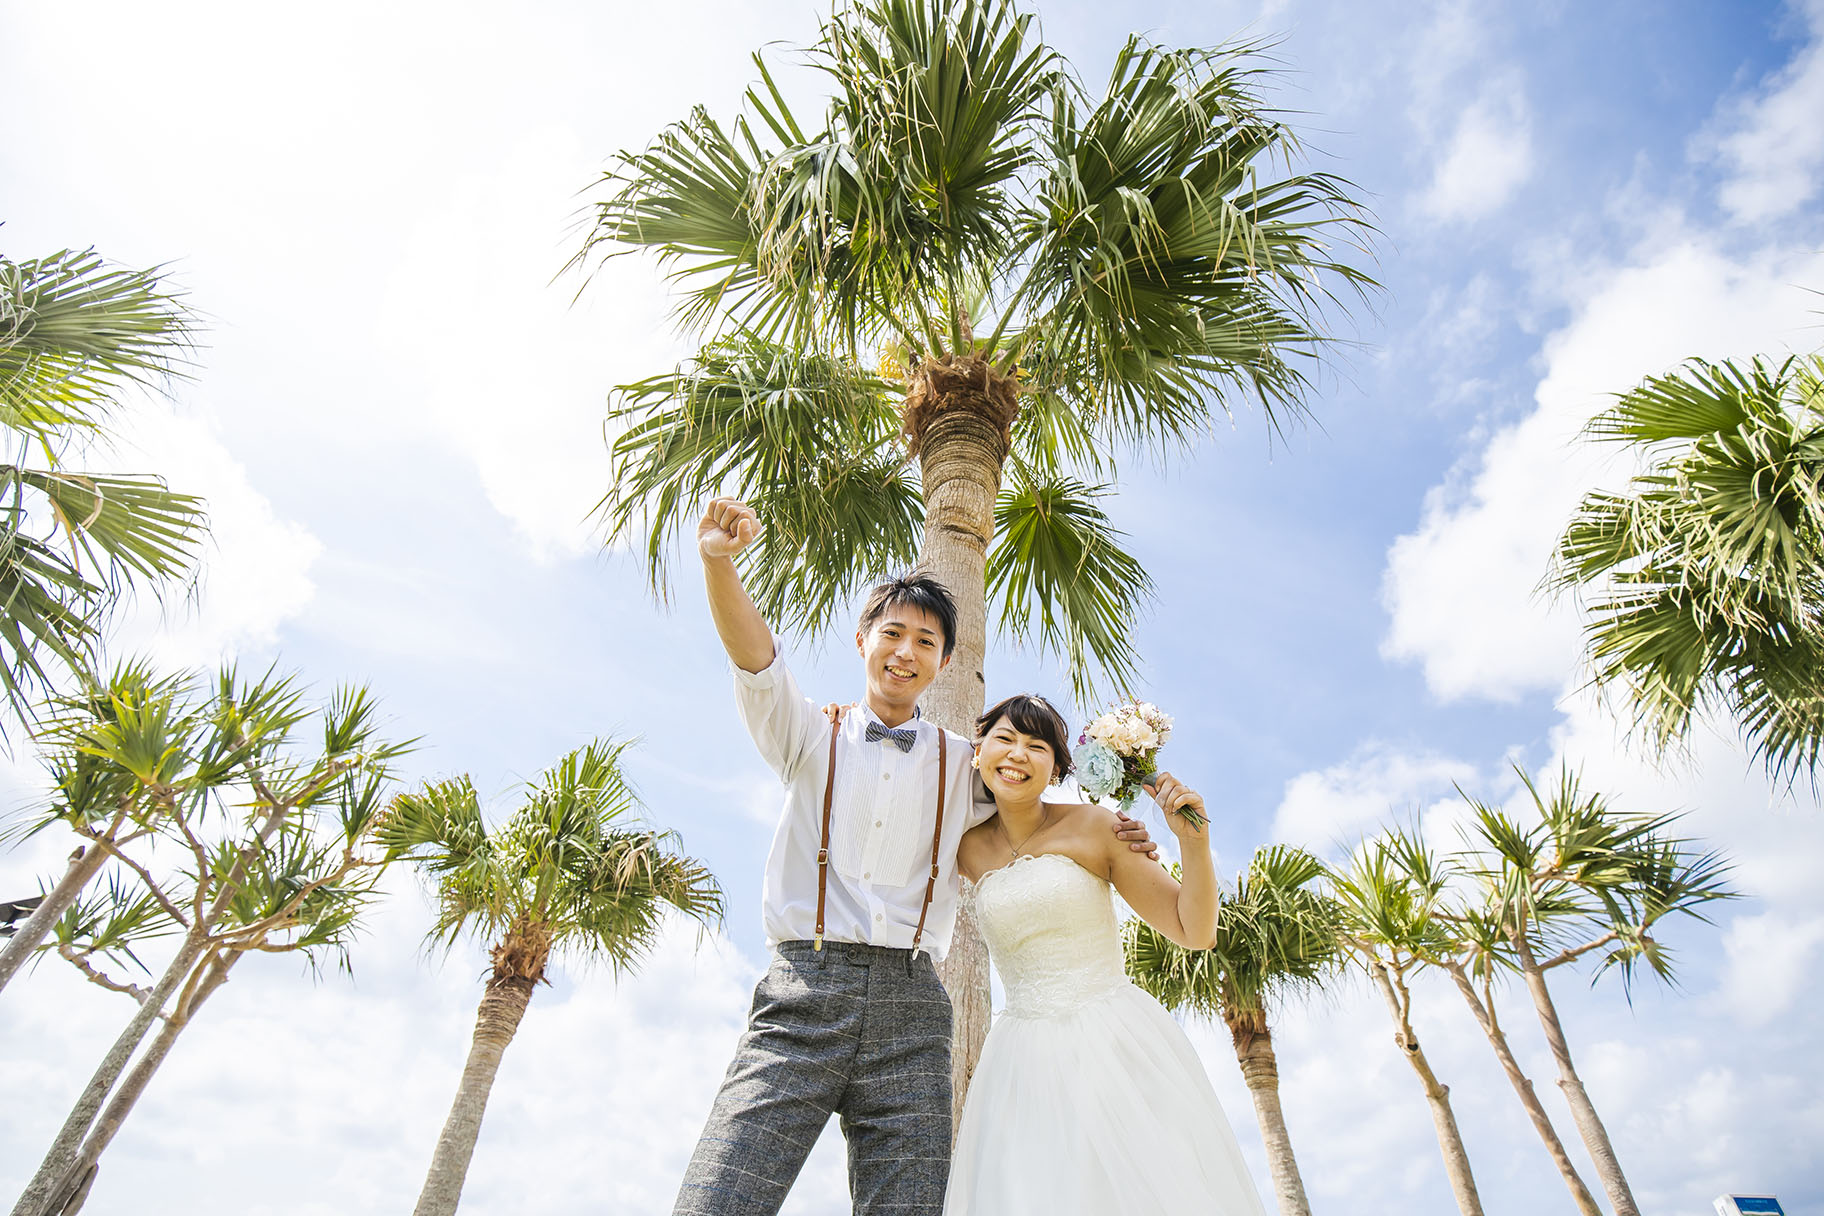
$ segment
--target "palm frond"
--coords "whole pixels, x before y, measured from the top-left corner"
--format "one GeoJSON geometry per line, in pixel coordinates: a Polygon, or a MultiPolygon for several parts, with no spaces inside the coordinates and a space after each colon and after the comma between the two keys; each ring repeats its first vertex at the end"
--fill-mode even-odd
{"type": "Polygon", "coordinates": [[[72,952],[83,958],[98,955],[115,963],[128,962],[143,973],[148,970],[135,951],[135,947],[179,931],[179,927],[156,898],[134,881],[125,880],[119,873],[110,871],[103,891],[83,894],[64,911],[43,948],[72,952]]]}
{"type": "Polygon", "coordinates": [[[0,425],[30,436],[51,454],[72,432],[97,430],[109,414],[122,387],[182,372],[195,324],[180,295],[166,288],[160,269],[136,271],[114,267],[92,251],[64,251],[40,258],[14,262],[0,257],[0,425]]]}
{"type": "Polygon", "coordinates": [[[1017,641],[1035,643],[1041,652],[1057,655],[1067,663],[1075,697],[1084,706],[1094,702],[1099,681],[1106,680],[1125,690],[1136,674],[1135,628],[1140,604],[1152,593],[1152,582],[1137,560],[1123,548],[1124,534],[1113,528],[1099,503],[1112,488],[1088,486],[1074,479],[1017,464],[996,505],[994,546],[987,558],[987,595],[1000,603],[1002,627],[1017,641]]]}
{"type": "Polygon", "coordinates": [[[407,858],[419,866],[437,891],[441,912],[430,939],[448,944],[467,931],[531,943],[529,974],[541,973],[547,951],[568,951],[584,959],[603,958],[618,972],[631,967],[655,942],[667,906],[707,924],[720,919],[724,907],[719,886],[703,864],[677,851],[676,837],[638,824],[640,802],[620,763],[631,742],[600,738],[565,755],[527,787],[521,805],[493,832],[487,831],[472,784],[464,777],[425,786],[421,791],[399,796],[372,834],[392,858],[407,858]]]}
{"type": "Polygon", "coordinates": [[[504,873],[504,863],[482,817],[479,799],[470,780],[464,775],[398,794],[372,834],[375,840],[385,851],[388,860],[407,859],[424,872],[434,887],[438,902],[438,913],[430,938],[450,946],[468,928],[492,933],[510,922],[515,912],[511,879],[504,873]]]}
{"type": "Polygon", "coordinates": [[[189,568],[206,530],[207,518],[201,498],[171,491],[162,479],[154,476],[106,475],[0,467],[0,481],[14,478],[45,496],[59,525],[90,558],[90,564],[155,580],[180,575],[189,568]]]}
{"type": "Polygon", "coordinates": [[[1297,150],[1293,133],[1266,110],[1258,93],[1263,71],[1248,64],[1255,47],[1170,51],[1134,38],[1120,51],[1105,94],[1087,115],[1061,96],[1049,132],[1047,175],[1026,221],[1028,321],[1012,348],[1041,389],[1057,383],[1085,405],[1103,435],[1124,440],[1184,442],[1200,433],[1227,392],[1239,389],[1258,400],[1275,427],[1301,412],[1311,358],[1324,346],[1316,314],[1336,284],[1367,288],[1371,280],[1332,254],[1327,243],[1361,229],[1343,182],[1323,174],[1272,175],[1297,150]]]}
{"type": "Polygon", "coordinates": [[[1593,438],[1633,445],[1650,463],[1623,491],[1589,494],[1559,539],[1549,586],[1578,592],[1588,609],[1587,642],[1596,683],[1621,686],[1649,748],[1660,753],[1687,738],[1694,713],[1710,707],[1733,718],[1762,762],[1778,778],[1815,773],[1824,727],[1824,506],[1824,418],[1814,387],[1824,363],[1815,359],[1713,364],[1695,360],[1673,375],[1651,378],[1589,424],[1593,438]]]}
{"type": "Polygon", "coordinates": [[[744,556],[744,578],[762,612],[781,625],[820,631],[851,594],[882,573],[912,564],[924,516],[916,482],[896,453],[899,421],[885,381],[845,360],[799,355],[750,335],[709,348],[684,370],[624,387],[609,423],[626,428],[613,444],[613,488],[597,509],[612,540],[640,540],[651,587],[663,599],[668,585],[668,561],[674,536],[697,519],[706,500],[723,493],[739,495],[756,508],[768,531],[744,556]]]}
{"type": "Polygon", "coordinates": [[[1442,898],[1449,881],[1451,866],[1434,855],[1415,834],[1396,830],[1358,847],[1345,867],[1332,871],[1330,889],[1349,939],[1403,954],[1424,965],[1458,951],[1460,936],[1443,916],[1442,898]]]}
{"type": "Polygon", "coordinates": [[[64,679],[83,676],[90,668],[99,634],[95,616],[103,588],[85,579],[68,558],[23,530],[24,510],[16,505],[0,505],[0,684],[10,705],[21,717],[29,717],[34,694],[54,691],[64,679]]]}
{"type": "Polygon", "coordinates": [[[839,8],[825,24],[811,60],[836,86],[829,117],[829,151],[850,169],[844,176],[807,171],[797,158],[781,160],[782,188],[768,193],[789,205],[767,209],[771,262],[782,277],[826,283],[826,310],[834,327],[849,336],[887,325],[928,353],[963,350],[967,295],[984,284],[982,269],[1005,261],[1013,238],[1006,194],[1032,160],[1042,106],[1062,84],[1059,58],[1033,36],[1033,19],[1003,0],[877,0],[839,8]],[[838,201],[824,186],[828,182],[844,193],[838,201]],[[910,309],[916,317],[894,312],[894,304],[910,309]]]}

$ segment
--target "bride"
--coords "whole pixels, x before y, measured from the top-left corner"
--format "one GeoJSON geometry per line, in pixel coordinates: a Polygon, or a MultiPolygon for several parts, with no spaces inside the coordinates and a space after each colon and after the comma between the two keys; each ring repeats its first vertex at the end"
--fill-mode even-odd
{"type": "MultiPolygon", "coordinates": [[[[1263,1209],[1217,1097],[1194,1049],[1170,1014],[1126,978],[1110,886],[1149,924],[1182,947],[1207,948],[1214,940],[1218,894],[1207,829],[1175,813],[1165,816],[1182,853],[1182,886],[1159,864],[1120,845],[1109,827],[1115,816],[1098,805],[1041,802],[1040,794],[1071,770],[1065,722],[1042,698],[1017,694],[992,707],[979,719],[977,767],[999,813],[962,837],[958,865],[975,884],[976,915],[1008,997],[988,1036],[960,1119],[944,1216],[1133,1216],[1180,1213],[1208,1216],[1262,1216],[1263,1209]],[[1152,1150],[1146,1168],[1137,1170],[1128,1150],[1138,1142],[1152,1150]]],[[[1152,794],[1165,810],[1204,810],[1202,797],[1163,771],[1154,778],[1152,794]]]]}

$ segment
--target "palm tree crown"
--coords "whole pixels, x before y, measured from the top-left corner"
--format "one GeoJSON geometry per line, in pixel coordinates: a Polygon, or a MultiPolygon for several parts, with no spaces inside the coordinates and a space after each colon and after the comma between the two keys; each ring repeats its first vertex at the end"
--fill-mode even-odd
{"type": "Polygon", "coordinates": [[[1302,849],[1276,844],[1259,850],[1220,907],[1215,946],[1202,952],[1180,948],[1137,919],[1128,921],[1124,934],[1129,974],[1164,1006],[1222,1020],[1238,1038],[1264,1030],[1275,996],[1318,986],[1337,965],[1338,907],[1332,898],[1313,887],[1327,872],[1321,861],[1302,849]]]}
{"type": "Polygon", "coordinates": [[[613,413],[615,478],[602,510],[613,535],[642,538],[655,589],[665,588],[667,537],[707,496],[735,492],[757,507],[768,528],[744,572],[761,610],[778,623],[819,629],[868,577],[920,553],[926,532],[954,528],[986,549],[986,584],[1010,633],[1067,659],[1081,695],[1099,673],[1124,684],[1133,671],[1130,623],[1149,584],[1102,510],[1117,448],[1177,449],[1197,440],[1236,391],[1259,401],[1275,425],[1303,410],[1333,288],[1369,284],[1330,248],[1361,230],[1343,181],[1290,168],[1297,140],[1262,101],[1267,74],[1251,46],[1173,51],[1130,37],[1100,95],[1085,87],[1026,15],[1003,0],[875,0],[839,6],[805,56],[832,92],[819,125],[795,115],[762,59],[743,115],[727,127],[699,109],[643,151],[618,157],[583,255],[654,249],[684,288],[679,313],[707,342],[686,366],[624,387],[613,413]],[[966,483],[987,477],[991,519],[963,502],[966,483]]]}
{"type": "Polygon", "coordinates": [[[397,797],[374,836],[391,855],[409,857],[425,871],[434,884],[439,907],[431,938],[449,944],[468,931],[493,941],[497,974],[539,980],[554,947],[605,960],[617,971],[630,965],[655,942],[667,904],[706,923],[720,917],[723,896],[702,863],[673,851],[674,838],[633,821],[639,804],[618,765],[627,743],[602,740],[568,754],[526,791],[524,803],[492,833],[488,830],[475,789],[467,777],[453,778],[397,797]]]}
{"type": "Polygon", "coordinates": [[[1757,753],[1775,775],[1816,774],[1824,733],[1824,357],[1714,364],[1695,359],[1677,373],[1647,380],[1589,423],[1591,437],[1632,447],[1648,464],[1623,491],[1588,494],[1559,541],[1554,582],[1586,593],[1590,615],[1587,634],[1596,680],[1622,687],[1649,744],[1659,751],[1686,738],[1693,713],[1708,705],[1735,719],[1757,753]]]}

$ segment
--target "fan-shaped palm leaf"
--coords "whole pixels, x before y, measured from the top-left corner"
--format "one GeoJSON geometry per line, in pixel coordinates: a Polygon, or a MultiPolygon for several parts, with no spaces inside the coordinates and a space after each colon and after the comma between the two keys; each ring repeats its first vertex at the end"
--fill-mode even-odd
{"type": "Polygon", "coordinates": [[[708,498],[725,493],[743,496],[761,512],[768,535],[747,557],[745,570],[758,605],[773,621],[816,630],[827,627],[836,608],[872,577],[911,564],[924,514],[916,486],[892,448],[900,426],[884,381],[840,357],[802,356],[749,335],[710,347],[684,370],[626,387],[609,423],[626,427],[613,444],[614,486],[599,508],[611,538],[644,541],[644,557],[655,592],[664,593],[671,535],[695,518],[708,498]]]}
{"type": "Polygon", "coordinates": [[[47,257],[16,262],[0,257],[0,425],[35,437],[49,452],[74,430],[96,431],[111,412],[122,387],[181,372],[194,324],[179,295],[166,289],[160,269],[134,271],[111,266],[93,251],[62,251],[47,257]]]}
{"type": "Polygon", "coordinates": [[[1120,546],[1124,535],[1113,528],[1098,501],[1110,493],[1111,487],[1090,487],[1075,479],[1017,465],[996,509],[996,540],[986,571],[989,597],[1001,603],[1001,625],[1014,640],[1034,642],[1041,651],[1063,657],[1073,678],[1073,692],[1085,704],[1095,696],[1091,673],[1103,672],[1123,687],[1137,675],[1133,636],[1140,603],[1150,595],[1152,583],[1142,566],[1120,546]]]}
{"type": "Polygon", "coordinates": [[[1695,359],[1677,373],[1648,380],[1590,423],[1591,437],[1632,446],[1649,464],[1623,491],[1589,494],[1559,540],[1552,584],[1581,592],[1590,613],[1587,635],[1595,680],[1622,687],[1649,747],[1662,751],[1687,737],[1693,714],[1709,707],[1734,718],[1760,759],[1777,775],[1815,774],[1824,732],[1824,462],[1824,398],[1819,389],[1824,362],[1816,359],[1714,364],[1695,359]]]}

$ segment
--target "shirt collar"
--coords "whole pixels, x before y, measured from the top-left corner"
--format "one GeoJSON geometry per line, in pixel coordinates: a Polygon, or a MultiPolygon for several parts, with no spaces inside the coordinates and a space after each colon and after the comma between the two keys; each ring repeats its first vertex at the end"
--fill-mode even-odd
{"type": "MultiPolygon", "coordinates": [[[[907,727],[922,731],[922,707],[915,706],[914,716],[896,728],[886,729],[903,729],[907,727]]],[[[860,703],[864,724],[868,721],[880,722],[885,729],[885,723],[864,699],[860,703]]]]}

